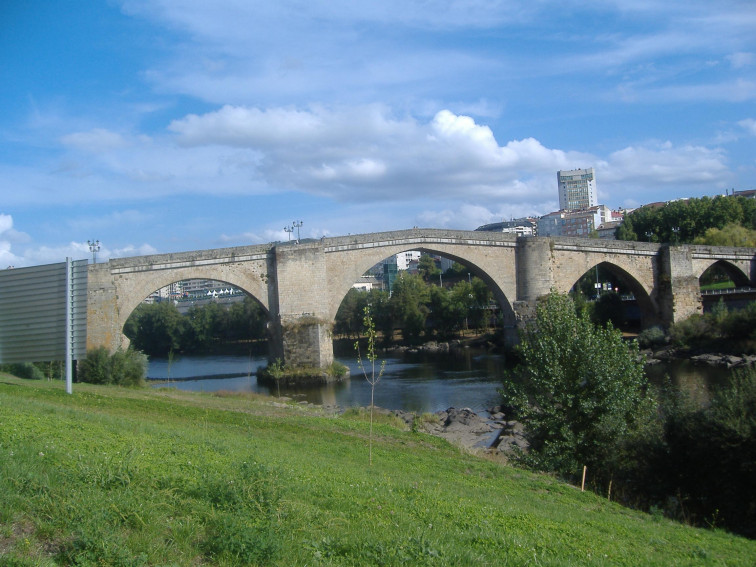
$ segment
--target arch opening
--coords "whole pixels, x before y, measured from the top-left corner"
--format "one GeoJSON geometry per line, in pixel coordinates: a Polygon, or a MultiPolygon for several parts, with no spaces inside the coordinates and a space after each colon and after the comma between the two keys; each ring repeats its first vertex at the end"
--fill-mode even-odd
{"type": "Polygon", "coordinates": [[[738,293],[741,290],[750,289],[750,283],[748,277],[738,268],[725,260],[718,260],[710,265],[699,277],[699,283],[704,313],[711,312],[714,306],[722,302],[730,309],[739,309],[744,307],[753,300],[753,294],[747,291],[738,293]]]}
{"type": "Polygon", "coordinates": [[[583,301],[590,305],[591,313],[594,322],[601,324],[611,321],[614,327],[629,332],[636,332],[659,323],[658,317],[648,294],[642,285],[630,274],[620,267],[609,262],[599,262],[584,273],[571,288],[570,293],[576,301],[583,301]]]}
{"type": "Polygon", "coordinates": [[[425,247],[419,247],[398,252],[368,266],[360,266],[362,274],[343,295],[334,318],[334,334],[337,340],[348,339],[349,344],[362,333],[363,309],[368,305],[380,335],[385,342],[400,341],[411,344],[433,340],[443,341],[478,334],[500,332],[505,325],[512,325],[514,320],[513,310],[503,291],[486,271],[461,257],[425,247]]]}
{"type": "Polygon", "coordinates": [[[267,353],[269,334],[269,312],[254,296],[226,281],[190,278],[176,281],[161,287],[148,295],[131,311],[121,330],[133,347],[151,356],[167,357],[172,353],[188,353],[244,350],[258,354],[267,353]]]}

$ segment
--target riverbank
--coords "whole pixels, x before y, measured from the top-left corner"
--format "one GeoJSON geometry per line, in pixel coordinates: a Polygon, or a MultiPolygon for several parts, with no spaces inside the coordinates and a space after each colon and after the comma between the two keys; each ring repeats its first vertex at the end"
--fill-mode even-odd
{"type": "Polygon", "coordinates": [[[224,564],[308,565],[483,565],[536,563],[542,565],[752,565],[756,543],[724,532],[696,529],[625,508],[553,479],[475,457],[437,438],[379,422],[373,429],[373,465],[368,464],[369,425],[358,416],[330,414],[321,409],[255,395],[201,394],[168,389],[133,389],[77,384],[72,395],[66,394],[62,383],[24,380],[1,375],[0,388],[0,563],[18,565],[109,564],[198,566],[224,564]]]}

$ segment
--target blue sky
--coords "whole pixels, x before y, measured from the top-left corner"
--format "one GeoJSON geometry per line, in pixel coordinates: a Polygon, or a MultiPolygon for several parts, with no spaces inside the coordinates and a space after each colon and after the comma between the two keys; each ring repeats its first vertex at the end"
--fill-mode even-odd
{"type": "Polygon", "coordinates": [[[443,0],[361,2],[352,0],[281,0],[266,2],[235,0],[91,0],[35,2],[22,0],[0,3],[0,264],[22,266],[89,257],[88,238],[102,241],[99,259],[287,240],[283,227],[301,219],[303,238],[421,227],[469,229],[505,218],[543,214],[558,208],[556,170],[595,166],[601,202],[615,207],[756,188],[756,7],[752,1],[598,0],[443,0]]]}

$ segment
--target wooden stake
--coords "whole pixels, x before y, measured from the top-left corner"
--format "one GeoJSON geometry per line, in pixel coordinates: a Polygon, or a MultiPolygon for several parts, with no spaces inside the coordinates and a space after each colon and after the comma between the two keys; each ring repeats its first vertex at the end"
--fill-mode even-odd
{"type": "Polygon", "coordinates": [[[585,492],[584,491],[585,481],[586,478],[587,466],[584,466],[583,471],[581,487],[581,491],[585,492]]]}
{"type": "Polygon", "coordinates": [[[609,502],[611,499],[611,495],[612,481],[611,479],[609,484],[608,491],[608,498],[609,502]]]}

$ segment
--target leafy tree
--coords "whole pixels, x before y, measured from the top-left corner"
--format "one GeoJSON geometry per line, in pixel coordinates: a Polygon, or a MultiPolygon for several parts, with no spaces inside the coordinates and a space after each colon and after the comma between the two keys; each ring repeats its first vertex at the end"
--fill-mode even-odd
{"type": "Polygon", "coordinates": [[[352,288],[347,294],[341,304],[335,318],[334,333],[342,335],[346,335],[350,338],[358,334],[361,328],[361,321],[358,314],[363,311],[367,303],[368,294],[362,291],[352,288]]]}
{"type": "Polygon", "coordinates": [[[624,308],[621,297],[618,293],[610,292],[602,294],[594,304],[591,318],[594,323],[604,326],[610,323],[614,327],[620,327],[624,322],[624,308]]]}
{"type": "Polygon", "coordinates": [[[376,363],[377,359],[376,348],[376,334],[375,325],[371,316],[370,307],[366,306],[364,309],[363,325],[367,336],[367,348],[366,357],[370,366],[370,373],[365,368],[360,351],[359,342],[355,343],[358,364],[366,380],[371,385],[370,422],[369,445],[369,464],[372,465],[372,445],[373,431],[374,407],[374,395],[375,387],[384,374],[386,361],[382,361],[378,372],[376,375],[376,363]]]}
{"type": "Polygon", "coordinates": [[[584,313],[577,313],[572,301],[567,295],[553,292],[538,302],[536,320],[523,330],[518,348],[521,362],[504,385],[502,392],[506,403],[515,409],[520,420],[524,423],[530,445],[529,452],[521,457],[524,462],[538,469],[556,472],[574,479],[585,464],[596,481],[609,481],[615,467],[613,460],[633,431],[649,414],[653,402],[647,392],[648,385],[636,343],[624,343],[621,334],[609,324],[605,328],[595,326],[584,313]]]}
{"type": "Polygon", "coordinates": [[[425,254],[422,254],[418,264],[418,271],[422,277],[426,282],[436,282],[441,274],[441,270],[438,266],[435,259],[429,255],[425,254]]]}
{"type": "Polygon", "coordinates": [[[429,311],[429,317],[432,322],[432,327],[435,334],[438,338],[447,338],[452,336],[459,323],[459,319],[455,315],[451,308],[451,294],[449,290],[438,286],[432,286],[429,291],[429,301],[428,305],[429,311]]]}
{"type": "Polygon", "coordinates": [[[429,298],[429,288],[419,275],[402,273],[395,282],[391,299],[392,309],[396,320],[403,330],[404,337],[409,343],[417,342],[425,329],[425,323],[429,311],[426,305],[429,298]]]}
{"type": "Polygon", "coordinates": [[[699,244],[717,246],[748,247],[756,247],[756,230],[750,229],[744,226],[732,222],[727,224],[721,229],[715,227],[707,229],[705,233],[701,236],[696,237],[693,241],[694,244],[699,244]]]}
{"type": "Polygon", "coordinates": [[[719,196],[714,198],[706,197],[675,201],[659,206],[643,206],[628,214],[616,232],[616,237],[621,240],[635,240],[655,242],[690,243],[697,238],[704,236],[707,230],[714,228],[721,230],[730,224],[756,230],[756,200],[742,197],[719,196]]]}
{"type": "Polygon", "coordinates": [[[157,355],[164,354],[172,350],[181,350],[181,338],[184,331],[185,320],[172,302],[161,302],[153,304],[142,304],[134,312],[124,328],[124,332],[131,341],[134,348],[148,354],[157,355]]]}

